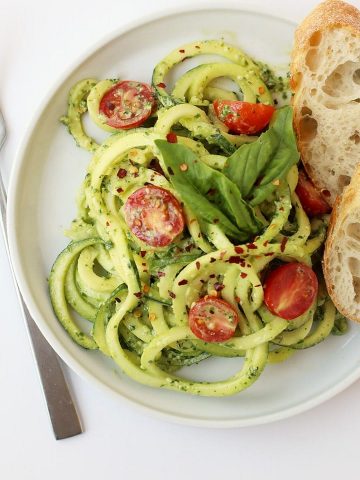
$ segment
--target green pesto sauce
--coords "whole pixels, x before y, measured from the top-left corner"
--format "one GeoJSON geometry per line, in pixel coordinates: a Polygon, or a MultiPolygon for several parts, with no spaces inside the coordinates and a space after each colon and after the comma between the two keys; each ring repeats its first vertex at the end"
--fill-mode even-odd
{"type": "Polygon", "coordinates": [[[289,74],[285,75],[278,75],[268,64],[258,61],[256,62],[260,70],[261,76],[264,82],[272,94],[277,96],[284,100],[290,99],[291,94],[290,91],[289,78],[289,74]]]}

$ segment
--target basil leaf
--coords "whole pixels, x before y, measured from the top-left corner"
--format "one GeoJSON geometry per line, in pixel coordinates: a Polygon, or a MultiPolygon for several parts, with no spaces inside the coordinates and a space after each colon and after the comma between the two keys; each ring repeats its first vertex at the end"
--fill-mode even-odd
{"type": "Polygon", "coordinates": [[[257,205],[266,199],[275,189],[277,180],[283,179],[291,167],[299,161],[299,153],[297,149],[295,136],[292,124],[293,117],[291,107],[287,106],[278,110],[275,114],[268,130],[261,135],[258,140],[252,143],[243,145],[233,154],[229,157],[222,172],[236,184],[245,199],[249,200],[251,205],[257,205]]]}
{"type": "Polygon", "coordinates": [[[163,140],[156,140],[156,144],[159,149],[169,173],[171,182],[183,200],[199,219],[201,223],[217,224],[227,236],[244,242],[252,235],[257,234],[263,226],[256,217],[252,209],[243,199],[238,188],[232,181],[219,171],[213,169],[202,162],[198,158],[188,147],[178,144],[173,144],[163,140]]]}

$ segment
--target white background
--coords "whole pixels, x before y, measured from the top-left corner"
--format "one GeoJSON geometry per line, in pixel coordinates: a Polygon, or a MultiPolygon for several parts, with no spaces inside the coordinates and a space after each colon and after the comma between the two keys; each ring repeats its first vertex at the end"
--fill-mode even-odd
{"type": "MultiPolygon", "coordinates": [[[[257,480],[266,476],[267,480],[287,478],[329,479],[342,478],[350,480],[359,478],[358,468],[360,420],[360,382],[321,406],[291,419],[268,425],[232,430],[211,430],[179,426],[149,417],[103,393],[65,368],[71,386],[81,413],[86,433],[73,438],[56,442],[53,437],[30,349],[11,279],[2,239],[0,239],[0,293],[1,333],[0,356],[0,479],[7,480],[78,479],[169,479],[192,478],[257,480]]],[[[168,6],[185,5],[183,0],[109,0],[102,2],[79,0],[52,2],[48,0],[0,0],[0,106],[7,121],[8,139],[1,155],[1,167],[6,184],[19,142],[39,102],[51,85],[82,52],[107,33],[130,21],[148,13],[161,12],[168,6]]],[[[311,0],[252,0],[251,5],[262,6],[264,11],[298,21],[318,2],[311,0]]],[[[206,6],[210,0],[196,3],[206,6]]],[[[353,1],[360,9],[360,0],[353,1]]],[[[239,8],[245,2],[237,1],[239,8]]]]}

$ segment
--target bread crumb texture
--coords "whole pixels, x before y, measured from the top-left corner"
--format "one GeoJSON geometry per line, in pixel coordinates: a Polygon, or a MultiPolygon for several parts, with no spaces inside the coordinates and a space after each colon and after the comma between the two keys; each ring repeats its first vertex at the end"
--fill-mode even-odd
{"type": "MultiPolygon", "coordinates": [[[[294,95],[293,99],[294,113],[294,125],[298,140],[298,145],[305,168],[319,190],[328,190],[330,194],[328,201],[332,205],[345,186],[349,184],[356,166],[360,160],[360,11],[352,6],[338,0],[327,0],[319,5],[303,22],[296,31],[291,68],[291,84],[294,95]]],[[[353,260],[351,269],[358,271],[360,284],[360,264],[353,260]]]]}
{"type": "Polygon", "coordinates": [[[347,317],[353,320],[360,322],[360,260],[359,256],[360,246],[360,190],[358,187],[360,180],[360,164],[356,169],[349,186],[345,188],[343,194],[336,202],[331,218],[329,231],[325,249],[324,260],[324,268],[325,278],[329,292],[335,304],[340,312],[347,317]]]}

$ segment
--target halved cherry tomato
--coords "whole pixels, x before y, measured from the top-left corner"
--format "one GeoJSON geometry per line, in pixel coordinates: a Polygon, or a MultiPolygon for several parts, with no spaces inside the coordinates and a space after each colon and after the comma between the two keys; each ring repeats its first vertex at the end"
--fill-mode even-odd
{"type": "Polygon", "coordinates": [[[331,211],[331,208],[307,176],[304,171],[299,171],[299,178],[297,186],[295,190],[298,196],[302,206],[307,214],[307,215],[312,216],[328,213],[331,211]]]}
{"type": "Polygon", "coordinates": [[[264,290],[264,301],[268,309],[274,314],[287,320],[291,320],[301,315],[307,311],[315,300],[318,290],[318,281],[316,276],[312,269],[305,264],[292,262],[283,265],[270,272],[266,279],[264,290]]]}
{"type": "Polygon", "coordinates": [[[194,304],[189,313],[189,326],[195,336],[207,342],[222,342],[231,338],[234,334],[239,321],[238,314],[230,304],[225,301],[214,296],[205,296],[194,304]]]}
{"type": "Polygon", "coordinates": [[[144,83],[133,81],[120,81],[105,93],[100,102],[99,107],[100,113],[107,117],[106,123],[112,127],[122,129],[128,129],[136,127],[142,124],[151,114],[155,106],[155,100],[153,92],[150,86],[144,83]]]}
{"type": "Polygon", "coordinates": [[[181,206],[177,199],[168,191],[160,187],[149,185],[137,190],[129,196],[125,204],[124,209],[125,219],[127,224],[134,235],[148,245],[156,247],[163,247],[170,244],[184,229],[184,219],[181,206]]]}
{"type": "Polygon", "coordinates": [[[215,112],[218,118],[228,127],[231,132],[238,134],[255,134],[261,131],[268,125],[275,110],[274,106],[259,103],[258,104],[240,101],[222,100],[216,99],[213,104],[215,112]]]}

